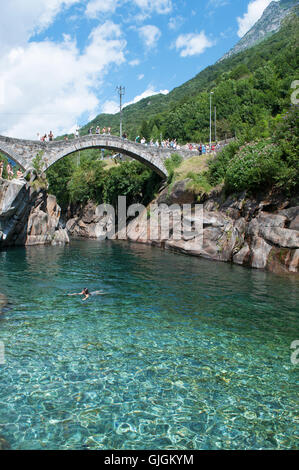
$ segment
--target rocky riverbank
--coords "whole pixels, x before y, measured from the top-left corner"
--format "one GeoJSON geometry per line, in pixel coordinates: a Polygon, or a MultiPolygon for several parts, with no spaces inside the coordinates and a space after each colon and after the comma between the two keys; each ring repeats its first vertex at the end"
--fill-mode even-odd
{"type": "MultiPolygon", "coordinates": [[[[221,188],[215,190],[203,200],[203,241],[193,230],[197,222],[195,213],[187,220],[177,220],[172,215],[170,205],[191,204],[193,208],[197,197],[188,187],[189,180],[183,180],[176,183],[172,188],[166,187],[155,200],[156,206],[152,213],[153,217],[170,216],[170,236],[162,238],[160,225],[157,236],[154,240],[150,240],[149,207],[144,209],[137,217],[129,221],[125,233],[116,234],[114,238],[126,239],[133,242],[145,243],[217,261],[230,262],[249,267],[268,270],[274,272],[299,273],[299,198],[291,200],[279,195],[268,194],[253,198],[244,193],[226,198],[221,188]],[[173,239],[172,234],[178,231],[183,223],[191,224],[191,232],[186,235],[182,233],[181,239],[173,239]]],[[[112,228],[112,220],[102,216],[98,206],[91,202],[73,212],[66,215],[66,229],[62,228],[60,222],[61,211],[54,196],[48,195],[45,190],[37,190],[28,184],[16,180],[12,181],[0,180],[0,248],[5,246],[47,244],[55,245],[69,243],[69,236],[74,237],[100,239],[112,228]]]]}
{"type": "MultiPolygon", "coordinates": [[[[160,235],[158,239],[150,240],[149,232],[150,226],[148,218],[149,208],[145,209],[138,217],[128,223],[125,236],[128,241],[155,245],[165,249],[171,249],[191,255],[218,261],[229,262],[249,267],[268,270],[273,272],[298,273],[299,267],[299,199],[287,200],[283,197],[278,195],[261,195],[255,199],[244,193],[226,198],[223,192],[220,188],[211,193],[203,202],[203,241],[192,232],[184,236],[179,240],[164,238],[160,235]]],[[[89,203],[67,222],[67,229],[71,236],[87,238],[98,238],[103,235],[111,223],[100,216],[96,204],[89,203]]],[[[151,214],[158,217],[161,212],[165,216],[170,215],[170,235],[177,230],[175,219],[169,213],[169,207],[173,204],[195,204],[196,198],[193,192],[188,189],[188,179],[175,183],[172,189],[166,187],[155,201],[159,207],[151,214]]],[[[191,226],[195,227],[196,219],[193,213],[191,226]]],[[[120,237],[118,233],[115,238],[125,238],[123,231],[120,237]]],[[[180,225],[185,221],[179,220],[180,225]]]]}
{"type": "MultiPolygon", "coordinates": [[[[282,272],[297,273],[299,268],[299,206],[298,201],[287,201],[275,196],[262,197],[255,199],[250,198],[244,193],[237,196],[226,198],[221,190],[215,190],[203,203],[203,244],[200,238],[190,234],[180,240],[158,240],[153,243],[166,249],[173,249],[188,254],[207,258],[212,260],[230,262],[249,267],[267,270],[278,273],[282,272]]],[[[157,199],[158,206],[166,202],[165,213],[169,211],[168,206],[175,203],[177,204],[192,203],[192,193],[186,190],[189,181],[185,180],[177,183],[170,192],[167,187],[157,199]]],[[[138,218],[131,222],[127,228],[127,239],[148,244],[145,236],[148,227],[146,214],[140,214],[138,218]]],[[[193,226],[197,220],[193,215],[193,226]]]]}
{"type": "Polygon", "coordinates": [[[0,248],[8,246],[21,245],[28,245],[49,244],[51,245],[64,244],[69,242],[67,231],[60,226],[60,220],[61,210],[54,196],[48,195],[46,190],[42,189],[36,189],[24,181],[15,179],[16,180],[8,181],[0,178],[0,248]]]}

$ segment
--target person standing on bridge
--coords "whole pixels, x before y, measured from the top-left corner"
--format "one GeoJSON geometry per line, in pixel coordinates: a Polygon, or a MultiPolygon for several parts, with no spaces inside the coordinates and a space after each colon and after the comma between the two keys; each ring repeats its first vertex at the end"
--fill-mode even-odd
{"type": "Polygon", "coordinates": [[[51,130],[48,136],[49,140],[49,141],[53,141],[53,138],[54,136],[51,130]]]}

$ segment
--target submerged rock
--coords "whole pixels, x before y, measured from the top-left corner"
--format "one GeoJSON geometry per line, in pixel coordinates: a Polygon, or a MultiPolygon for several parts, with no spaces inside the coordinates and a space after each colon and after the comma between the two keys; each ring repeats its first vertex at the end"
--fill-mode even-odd
{"type": "Polygon", "coordinates": [[[8,441],[2,436],[0,434],[0,450],[9,450],[11,446],[10,445],[8,441]]]}
{"type": "Polygon", "coordinates": [[[0,293],[0,317],[4,308],[7,304],[7,299],[4,294],[0,293]]]}

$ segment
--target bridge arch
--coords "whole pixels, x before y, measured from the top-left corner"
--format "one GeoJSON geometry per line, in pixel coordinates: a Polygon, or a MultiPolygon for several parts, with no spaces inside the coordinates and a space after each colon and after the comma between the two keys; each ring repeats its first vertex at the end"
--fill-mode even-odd
{"type": "Polygon", "coordinates": [[[148,147],[126,140],[113,136],[102,136],[92,135],[69,141],[63,141],[63,145],[57,142],[49,145],[49,150],[54,148],[54,144],[59,144],[59,147],[56,152],[49,156],[46,151],[43,158],[46,164],[45,171],[58,161],[66,156],[76,152],[94,148],[111,150],[117,153],[120,153],[130,157],[142,163],[146,166],[160,175],[164,179],[169,175],[164,164],[165,156],[164,158],[160,156],[155,148],[148,147]]]}
{"type": "MultiPolygon", "coordinates": [[[[15,162],[17,165],[21,167],[24,172],[25,170],[25,168],[19,160],[19,155],[14,152],[11,147],[10,147],[6,145],[2,142],[0,142],[0,152],[2,153],[11,160],[15,162]]],[[[1,156],[0,158],[1,160],[1,156]]]]}

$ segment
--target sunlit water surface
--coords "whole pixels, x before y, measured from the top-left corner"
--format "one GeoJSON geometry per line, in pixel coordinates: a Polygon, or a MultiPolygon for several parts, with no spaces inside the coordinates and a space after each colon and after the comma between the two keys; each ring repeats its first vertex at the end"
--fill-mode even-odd
{"type": "Polygon", "coordinates": [[[282,277],[263,272],[171,253],[145,246],[116,242],[75,241],[68,247],[36,247],[11,249],[0,253],[0,289],[8,298],[11,304],[0,321],[0,341],[4,342],[6,363],[0,366],[0,434],[6,438],[15,449],[298,449],[297,387],[299,366],[291,363],[291,342],[298,338],[298,278],[291,276],[282,277]],[[90,298],[84,303],[80,297],[67,297],[67,293],[80,291],[83,287],[105,291],[105,295],[90,298]]]}

